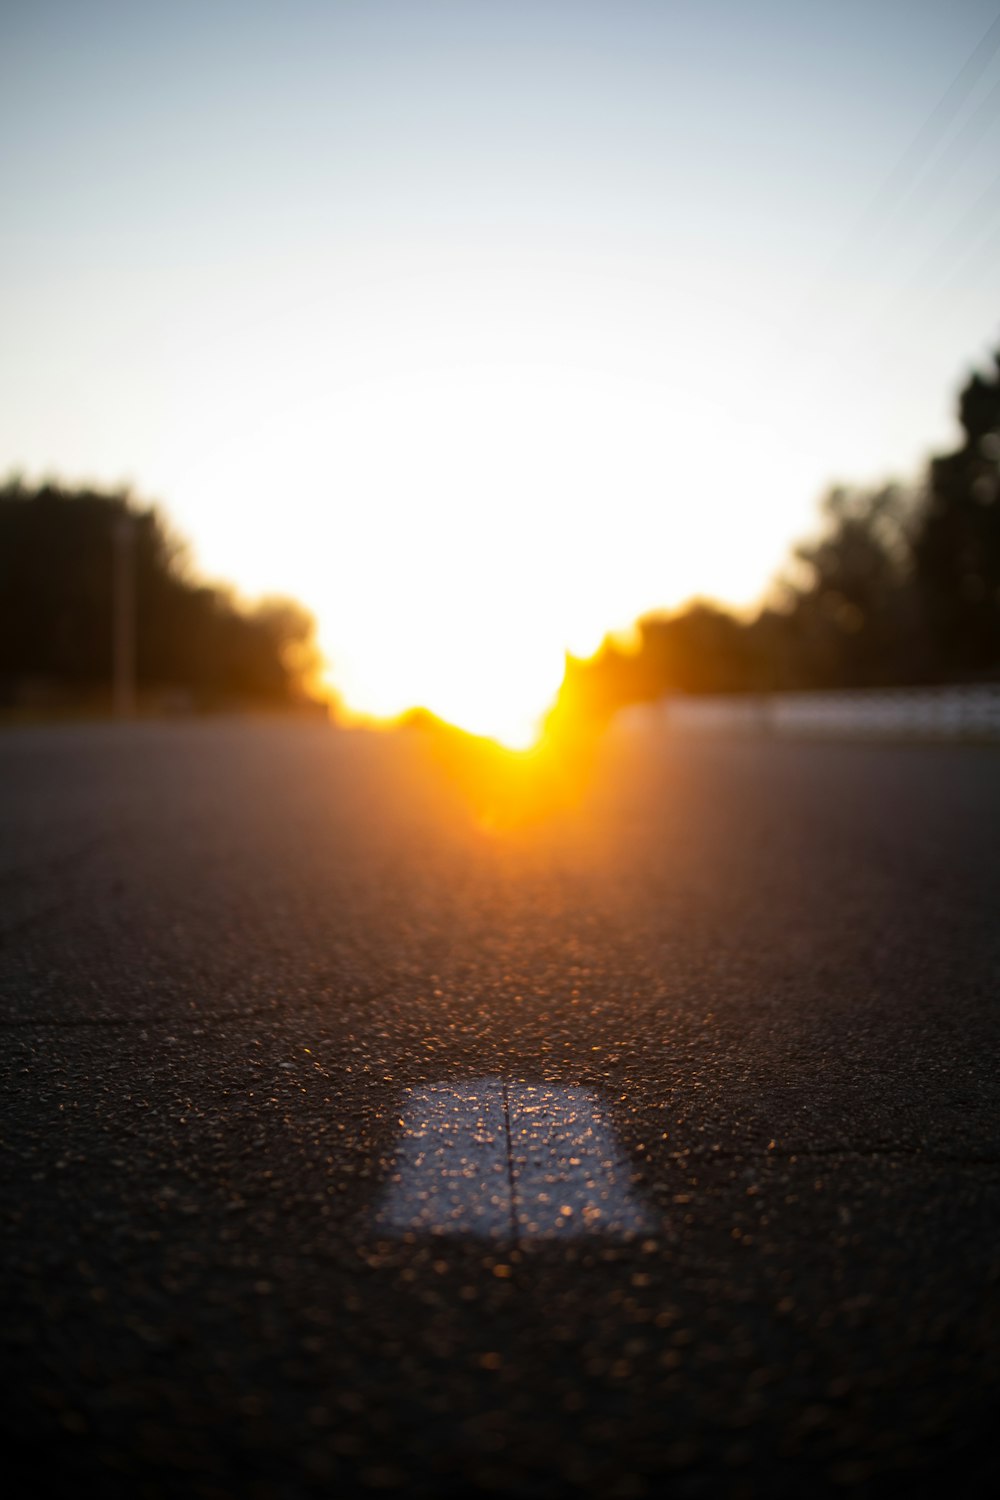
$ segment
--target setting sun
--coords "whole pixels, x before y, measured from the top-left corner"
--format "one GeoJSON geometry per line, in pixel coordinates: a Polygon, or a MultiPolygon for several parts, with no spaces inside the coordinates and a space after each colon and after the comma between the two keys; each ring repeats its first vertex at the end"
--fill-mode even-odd
{"type": "Polygon", "coordinates": [[[208,561],[213,497],[226,493],[245,497],[248,525],[218,537],[246,581],[278,577],[316,613],[330,681],[349,714],[390,719],[418,705],[461,727],[518,748],[530,744],[560,685],[567,651],[589,656],[609,629],[625,629],[639,612],[681,599],[699,587],[730,597],[750,594],[779,548],[744,505],[740,468],[752,453],[755,467],[797,489],[796,451],[778,453],[770,430],[751,401],[721,429],[719,409],[706,393],[710,375],[692,330],[677,318],[674,352],[647,363],[620,348],[624,333],[589,326],[585,307],[536,306],[537,282],[499,277],[491,290],[462,283],[422,317],[376,318],[355,331],[350,348],[366,358],[348,372],[290,320],[259,330],[246,348],[211,351],[188,367],[177,395],[176,428],[188,435],[174,489],[192,497],[201,515],[201,551],[208,561]],[[256,532],[252,517],[281,494],[284,524],[279,534],[256,532]],[[295,371],[294,400],[282,401],[268,371],[295,371]],[[718,549],[719,495],[729,498],[725,522],[738,547],[718,549]],[[211,405],[212,389],[228,393],[224,413],[211,405]],[[252,446],[226,436],[245,427],[253,432],[252,446]],[[677,360],[683,338],[687,376],[677,360]]]}
{"type": "Polygon", "coordinates": [[[822,46],[776,17],[748,21],[737,5],[723,27],[696,7],[615,7],[499,6],[391,4],[306,7],[232,23],[210,6],[178,74],[149,70],[187,31],[170,6],[69,22],[65,48],[27,10],[8,41],[10,86],[4,98],[23,148],[3,167],[5,199],[20,230],[3,245],[7,301],[0,387],[6,421],[0,467],[134,486],[191,542],[192,578],[231,581],[244,600],[275,593],[299,600],[315,617],[328,688],[350,714],[391,720],[418,706],[469,730],[524,747],[559,689],[566,652],[585,657],[644,613],[700,596],[752,607],[815,518],[816,499],[838,478],[877,483],[951,441],[941,382],[973,357],[995,320],[995,261],[969,218],[996,154],[991,139],[931,162],[934,212],[889,215],[876,237],[860,217],[981,30],[958,14],[922,17],[918,51],[897,57],[890,7],[858,19],[834,7],[816,23],[822,46]]]}

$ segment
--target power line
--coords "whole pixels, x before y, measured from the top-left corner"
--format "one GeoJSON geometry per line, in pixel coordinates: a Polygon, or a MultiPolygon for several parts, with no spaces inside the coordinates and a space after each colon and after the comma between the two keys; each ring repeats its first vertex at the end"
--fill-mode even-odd
{"type": "Polygon", "coordinates": [[[906,148],[880,185],[831,262],[806,299],[804,311],[808,311],[821,295],[837,270],[865,237],[877,238],[916,185],[925,164],[936,152],[944,135],[1000,47],[1000,14],[998,14],[955,75],[906,148]]]}
{"type": "Polygon", "coordinates": [[[920,210],[924,213],[946,184],[953,180],[963,157],[967,156],[970,146],[980,139],[990,124],[1000,97],[1000,79],[998,79],[977,107],[947,143],[930,169],[920,181],[920,210]]]}
{"type": "Polygon", "coordinates": [[[884,346],[892,340],[893,331],[906,314],[910,319],[928,310],[939,297],[951,287],[964,264],[980,249],[1000,207],[1000,175],[997,175],[985,190],[977,197],[919,265],[915,274],[879,317],[851,350],[854,357],[871,350],[873,343],[884,346]]]}
{"type": "Polygon", "coordinates": [[[937,148],[931,144],[936,135],[944,135],[1000,47],[1000,14],[998,14],[914,136],[909,145],[882,183],[862,216],[862,224],[869,217],[877,219],[881,215],[890,216],[896,206],[902,203],[919,180],[923,158],[929,159],[937,148]]]}
{"type": "Polygon", "coordinates": [[[984,192],[977,197],[951,231],[941,241],[923,264],[922,271],[930,271],[943,254],[950,252],[953,245],[959,246],[959,252],[952,266],[946,273],[944,281],[947,285],[969,253],[976,248],[978,238],[982,231],[989,228],[1000,204],[1000,175],[998,175],[984,192]]]}

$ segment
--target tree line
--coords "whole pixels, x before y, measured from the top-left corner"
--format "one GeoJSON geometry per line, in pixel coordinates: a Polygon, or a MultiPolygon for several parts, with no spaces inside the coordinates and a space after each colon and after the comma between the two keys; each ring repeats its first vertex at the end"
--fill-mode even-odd
{"type": "MultiPolygon", "coordinates": [[[[824,498],[819,539],[800,545],[768,604],[749,620],[705,600],[639,620],[634,641],[625,646],[609,638],[591,660],[570,658],[551,724],[601,721],[623,705],[675,692],[700,694],[927,684],[1000,678],[1000,351],[988,373],[974,373],[959,395],[962,442],[953,452],[932,459],[921,482],[911,487],[835,488],[824,498]]],[[[313,620],[297,603],[282,599],[245,606],[228,590],[199,581],[182,546],[155,507],[138,505],[127,492],[26,483],[15,478],[0,486],[0,706],[110,702],[115,611],[114,552],[123,523],[127,525],[134,590],[135,679],[140,701],[203,708],[245,703],[284,707],[307,702],[319,663],[313,620]]]]}
{"type": "Polygon", "coordinates": [[[989,372],[973,374],[959,395],[958,409],[963,441],[953,452],[932,459],[920,483],[910,487],[892,485],[874,489],[836,487],[821,502],[822,528],[817,540],[798,546],[770,601],[748,620],[712,603],[698,600],[673,613],[651,615],[637,622],[637,640],[623,646],[610,637],[591,660],[569,659],[552,723],[606,718],[619,707],[674,692],[704,694],[923,685],[1000,679],[1000,350],[989,372]]]}
{"type": "Polygon", "coordinates": [[[137,505],[127,491],[64,487],[51,481],[31,486],[14,477],[0,486],[0,707],[17,708],[105,707],[110,703],[115,609],[115,550],[125,534],[134,603],[135,683],[140,705],[211,708],[243,704],[285,708],[307,701],[310,680],[317,663],[313,620],[293,600],[270,599],[251,607],[240,603],[229,590],[196,579],[184,546],[173,536],[155,507],[137,505]]]}

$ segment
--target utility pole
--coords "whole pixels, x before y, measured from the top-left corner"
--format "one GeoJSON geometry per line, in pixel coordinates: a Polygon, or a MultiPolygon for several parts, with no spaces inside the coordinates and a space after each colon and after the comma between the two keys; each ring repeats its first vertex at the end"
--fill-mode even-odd
{"type": "Polygon", "coordinates": [[[113,527],[113,563],[112,586],[113,614],[113,709],[116,718],[127,719],[133,716],[135,708],[136,643],[135,616],[135,518],[126,511],[115,520],[113,527]]]}

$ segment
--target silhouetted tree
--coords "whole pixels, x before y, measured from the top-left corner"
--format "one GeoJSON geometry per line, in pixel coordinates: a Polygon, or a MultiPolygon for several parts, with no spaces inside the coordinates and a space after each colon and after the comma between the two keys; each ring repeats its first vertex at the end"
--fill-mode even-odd
{"type": "Polygon", "coordinates": [[[925,503],[914,539],[916,583],[932,647],[934,671],[940,676],[996,673],[1000,668],[1000,353],[995,355],[993,376],[973,375],[959,397],[959,415],[964,434],[962,445],[954,452],[931,462],[925,503]]]}
{"type": "Polygon", "coordinates": [[[139,692],[173,690],[201,707],[240,701],[281,706],[300,700],[315,662],[312,619],[294,602],[271,600],[251,609],[241,607],[226,590],[195,582],[184,547],[170,534],[155,508],[137,506],[127,492],[66,488],[50,482],[33,488],[13,479],[0,488],[0,696],[11,703],[34,687],[59,700],[95,699],[108,689],[111,671],[113,594],[112,565],[115,530],[128,515],[132,526],[136,608],[136,668],[139,692]]]}
{"type": "Polygon", "coordinates": [[[797,546],[793,555],[805,582],[784,584],[783,620],[762,616],[749,630],[759,638],[758,652],[778,651],[772,685],[788,687],[860,687],[919,680],[924,671],[925,648],[913,591],[909,521],[912,508],[911,498],[896,486],[870,491],[838,487],[829,492],[820,506],[825,526],[818,540],[797,546]]]}
{"type": "Polygon", "coordinates": [[[1000,353],[989,375],[974,374],[960,394],[958,409],[965,439],[956,451],[931,461],[925,486],[916,494],[893,485],[874,490],[837,487],[821,503],[822,528],[817,539],[799,544],[771,602],[752,619],[744,621],[713,604],[697,601],[678,611],[640,620],[634,649],[624,649],[609,639],[591,661],[569,660],[553,724],[586,718],[601,722],[623,704],[651,699],[668,692],[704,693],[901,685],[1000,674],[1000,353]]]}

